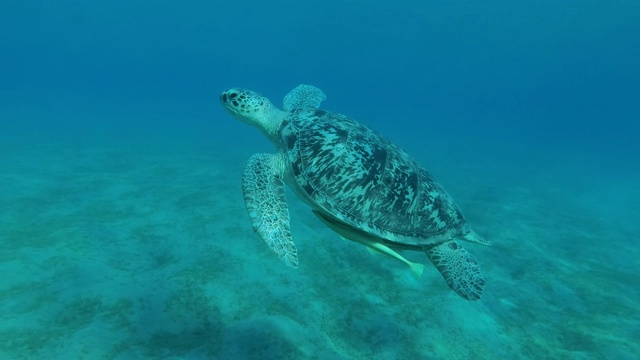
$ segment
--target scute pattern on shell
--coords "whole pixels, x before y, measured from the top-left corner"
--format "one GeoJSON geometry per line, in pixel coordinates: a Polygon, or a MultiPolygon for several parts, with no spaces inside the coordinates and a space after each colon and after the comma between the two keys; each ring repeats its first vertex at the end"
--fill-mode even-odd
{"type": "Polygon", "coordinates": [[[343,115],[317,110],[297,109],[283,122],[280,131],[282,145],[287,153],[295,183],[317,205],[331,215],[360,229],[377,235],[389,241],[401,244],[420,246],[439,243],[463,234],[467,231],[463,215],[441,185],[408,154],[374,131],[343,115]]]}

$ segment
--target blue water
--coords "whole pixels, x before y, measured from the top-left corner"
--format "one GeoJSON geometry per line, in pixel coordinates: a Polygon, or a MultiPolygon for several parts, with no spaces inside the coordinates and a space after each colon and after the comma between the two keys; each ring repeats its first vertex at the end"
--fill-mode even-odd
{"type": "MultiPolygon", "coordinates": [[[[640,224],[640,143],[640,1],[392,1],[216,1],[167,2],[119,1],[1,1],[0,11],[0,359],[636,359],[640,353],[640,224]],[[251,229],[239,185],[244,165],[250,154],[274,150],[260,132],[232,119],[217,102],[221,90],[242,86],[262,93],[279,106],[284,95],[300,83],[316,85],[328,95],[323,109],[343,113],[383,133],[414,156],[435,175],[461,207],[473,229],[496,245],[465,244],[481,264],[487,284],[482,300],[470,303],[454,295],[431,264],[419,280],[397,261],[368,253],[358,244],[342,240],[323,225],[291,192],[287,192],[300,268],[286,268],[251,229]]],[[[422,252],[404,252],[411,261],[428,263],[422,252]]]]}

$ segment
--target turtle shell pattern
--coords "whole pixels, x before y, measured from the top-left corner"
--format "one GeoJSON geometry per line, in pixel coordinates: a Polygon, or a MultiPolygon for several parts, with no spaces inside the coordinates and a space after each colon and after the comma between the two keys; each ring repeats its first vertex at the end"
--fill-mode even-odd
{"type": "Polygon", "coordinates": [[[443,242],[468,232],[463,215],[442,186],[407,153],[376,132],[343,115],[315,109],[295,109],[283,122],[279,130],[281,145],[290,161],[292,181],[308,199],[327,214],[356,228],[382,238],[391,245],[414,247],[422,247],[443,242]]]}

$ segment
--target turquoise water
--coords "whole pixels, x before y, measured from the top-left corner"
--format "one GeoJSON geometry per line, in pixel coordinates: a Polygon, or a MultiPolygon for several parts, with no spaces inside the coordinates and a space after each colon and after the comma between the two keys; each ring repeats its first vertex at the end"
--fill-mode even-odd
{"type": "MultiPolygon", "coordinates": [[[[0,300],[0,359],[636,359],[640,351],[640,245],[640,160],[638,95],[640,91],[640,4],[635,1],[538,1],[534,3],[449,1],[247,1],[241,2],[0,2],[0,300]],[[300,268],[286,268],[251,229],[239,184],[246,161],[255,152],[273,152],[273,146],[256,130],[234,120],[220,106],[217,95],[226,88],[239,86],[259,91],[279,105],[283,96],[300,82],[316,85],[328,95],[322,108],[350,116],[388,136],[430,170],[454,198],[475,230],[496,245],[465,244],[481,265],[487,282],[482,300],[468,303],[453,293],[430,264],[418,280],[398,261],[370,254],[359,244],[343,241],[323,225],[291,192],[287,192],[300,268]]],[[[411,261],[428,263],[423,253],[402,252],[411,261]]]]}

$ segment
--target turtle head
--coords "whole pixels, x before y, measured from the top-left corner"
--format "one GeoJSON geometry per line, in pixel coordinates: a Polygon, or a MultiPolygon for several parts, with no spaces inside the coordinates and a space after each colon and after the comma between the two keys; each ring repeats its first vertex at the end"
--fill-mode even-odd
{"type": "Polygon", "coordinates": [[[257,127],[268,135],[266,136],[271,136],[275,130],[279,128],[282,117],[277,116],[283,112],[276,108],[267,98],[256,92],[244,89],[233,88],[222,92],[220,96],[220,100],[225,109],[234,117],[239,120],[250,125],[257,127]]]}

